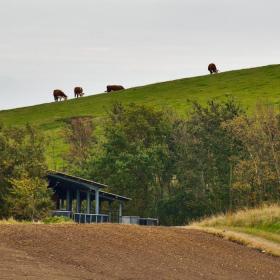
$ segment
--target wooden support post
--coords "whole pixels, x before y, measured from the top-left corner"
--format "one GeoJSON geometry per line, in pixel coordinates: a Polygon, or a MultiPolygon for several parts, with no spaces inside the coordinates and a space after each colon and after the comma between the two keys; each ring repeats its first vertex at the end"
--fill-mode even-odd
{"type": "Polygon", "coordinates": [[[122,202],[120,202],[119,205],[119,223],[123,222],[122,221],[122,205],[123,207],[122,202]]]}
{"type": "Polygon", "coordinates": [[[91,208],[91,192],[89,191],[87,191],[87,214],[90,214],[91,208]]]}
{"type": "Polygon", "coordinates": [[[69,189],[67,189],[66,198],[66,210],[68,211],[72,211],[72,194],[69,189]]]}
{"type": "Polygon", "coordinates": [[[81,211],[81,202],[80,195],[80,191],[81,190],[77,189],[76,196],[76,209],[77,213],[80,213],[81,211]]]}
{"type": "Polygon", "coordinates": [[[109,203],[109,222],[112,222],[112,201],[107,202],[109,203]]]}
{"type": "Polygon", "coordinates": [[[95,214],[99,214],[99,191],[97,188],[95,191],[95,214]]]}

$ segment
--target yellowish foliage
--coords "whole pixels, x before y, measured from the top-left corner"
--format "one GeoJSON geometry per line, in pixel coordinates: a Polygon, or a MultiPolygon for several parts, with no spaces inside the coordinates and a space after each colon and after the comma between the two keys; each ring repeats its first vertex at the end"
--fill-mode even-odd
{"type": "Polygon", "coordinates": [[[201,221],[202,222],[194,223],[191,225],[195,225],[209,227],[223,227],[221,226],[230,227],[255,227],[265,225],[271,225],[275,224],[280,223],[280,204],[274,204],[272,205],[265,205],[261,207],[253,209],[247,209],[241,210],[235,213],[229,214],[223,214],[211,217],[201,221]]]}

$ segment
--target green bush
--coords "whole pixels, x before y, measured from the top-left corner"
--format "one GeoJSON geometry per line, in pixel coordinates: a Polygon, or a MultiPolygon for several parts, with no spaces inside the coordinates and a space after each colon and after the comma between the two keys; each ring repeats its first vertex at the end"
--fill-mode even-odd
{"type": "Polygon", "coordinates": [[[52,217],[48,217],[44,219],[43,218],[43,223],[46,224],[55,224],[70,223],[74,223],[73,220],[67,217],[57,216],[50,216],[52,217]]]}

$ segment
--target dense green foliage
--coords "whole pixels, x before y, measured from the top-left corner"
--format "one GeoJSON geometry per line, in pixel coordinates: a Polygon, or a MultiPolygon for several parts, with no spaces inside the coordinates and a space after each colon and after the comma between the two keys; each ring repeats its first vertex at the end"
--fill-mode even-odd
{"type": "Polygon", "coordinates": [[[189,118],[180,120],[173,133],[173,143],[172,141],[174,169],[176,178],[176,188],[172,189],[172,197],[163,202],[162,208],[162,220],[169,224],[173,223],[172,217],[169,219],[165,212],[166,207],[175,208],[176,212],[171,215],[176,215],[176,222],[180,223],[185,222],[186,218],[191,219],[191,218],[228,210],[231,204],[230,191],[230,182],[231,158],[235,156],[242,148],[239,142],[234,139],[231,134],[223,128],[222,124],[232,120],[243,113],[239,106],[232,100],[230,99],[224,103],[209,102],[205,107],[195,103],[191,112],[189,118]]]}
{"type": "Polygon", "coordinates": [[[132,104],[130,107],[124,107],[119,104],[115,104],[108,116],[108,120],[105,126],[105,142],[101,144],[101,154],[92,156],[92,160],[87,160],[86,169],[89,171],[87,175],[102,181],[106,178],[106,183],[113,186],[113,192],[122,193],[134,198],[130,210],[130,214],[151,215],[156,215],[159,201],[164,197],[168,189],[172,175],[172,171],[169,167],[169,148],[168,143],[172,129],[172,123],[168,118],[166,113],[144,106],[137,106],[132,104]]]}
{"type": "Polygon", "coordinates": [[[43,179],[46,174],[46,168],[44,141],[44,137],[35,129],[28,125],[23,128],[0,128],[0,218],[6,218],[12,216],[18,219],[23,219],[34,220],[39,219],[46,215],[51,206],[51,192],[47,188],[47,182],[43,179]]]}
{"type": "Polygon", "coordinates": [[[21,173],[20,179],[12,179],[8,197],[7,196],[6,203],[8,204],[11,215],[16,218],[20,220],[39,220],[49,215],[49,211],[53,205],[51,198],[52,190],[48,188],[47,182],[39,177],[31,178],[21,173]]]}
{"type": "MultiPolygon", "coordinates": [[[[170,110],[158,110],[153,107],[133,104],[126,106],[116,103],[109,112],[104,127],[104,134],[90,149],[83,161],[78,165],[70,161],[68,169],[87,177],[106,183],[111,186],[111,191],[126,195],[134,199],[127,208],[129,214],[139,214],[143,216],[158,216],[163,224],[183,224],[195,218],[218,213],[230,211],[246,206],[256,206],[265,202],[278,201],[280,196],[279,187],[279,176],[280,147],[279,143],[280,127],[279,116],[271,109],[264,107],[258,107],[257,112],[254,116],[248,117],[237,102],[230,98],[223,102],[210,101],[205,107],[195,102],[189,115],[185,117],[179,116],[170,110]]],[[[76,141],[70,141],[70,151],[79,151],[76,141]]],[[[77,133],[72,126],[72,135],[77,133]]]]}
{"type": "Polygon", "coordinates": [[[52,102],[52,93],[48,94],[52,103],[10,110],[0,111],[0,122],[4,123],[8,126],[21,125],[28,123],[38,125],[50,137],[52,141],[47,153],[49,167],[55,168],[54,159],[62,168],[62,154],[65,152],[66,146],[61,137],[60,131],[64,124],[64,121],[70,118],[80,116],[92,116],[96,124],[102,127],[102,119],[106,114],[106,110],[111,107],[113,103],[120,102],[125,105],[132,103],[145,105],[148,104],[156,108],[169,107],[173,109],[181,115],[185,115],[190,108],[193,101],[199,102],[200,104],[205,105],[207,101],[213,99],[221,101],[226,99],[226,96],[231,95],[247,110],[251,113],[255,108],[256,103],[260,100],[264,103],[269,104],[279,104],[280,88],[280,66],[277,65],[221,73],[217,75],[196,77],[149,85],[130,89],[116,93],[110,94],[106,93],[70,100],[66,102],[56,103],[52,102]]]}

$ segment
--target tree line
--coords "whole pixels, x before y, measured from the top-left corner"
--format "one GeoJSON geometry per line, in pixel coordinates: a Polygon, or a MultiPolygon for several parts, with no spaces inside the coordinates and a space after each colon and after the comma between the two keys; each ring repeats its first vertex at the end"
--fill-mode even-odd
{"type": "Polygon", "coordinates": [[[157,109],[153,107],[132,104],[127,107],[119,103],[114,104],[109,112],[103,125],[104,131],[101,137],[96,134],[92,121],[88,118],[74,118],[66,126],[64,135],[69,146],[69,150],[65,157],[70,172],[108,184],[113,192],[119,193],[133,198],[126,212],[132,214],[146,216],[159,217],[162,224],[170,225],[178,225],[187,223],[193,219],[222,212],[233,211],[242,207],[253,207],[266,202],[274,202],[279,200],[280,192],[280,115],[274,111],[273,107],[263,106],[257,106],[255,115],[249,116],[234,99],[230,98],[223,102],[210,101],[204,106],[195,102],[188,115],[184,117],[178,115],[170,109],[157,109]]]}
{"type": "MultiPolygon", "coordinates": [[[[76,117],[68,120],[63,131],[63,137],[68,149],[63,156],[67,164],[64,171],[108,184],[113,192],[133,198],[125,210],[131,215],[158,217],[163,225],[180,225],[201,217],[223,212],[234,211],[243,207],[254,207],[266,202],[278,202],[280,195],[280,114],[271,106],[257,106],[254,114],[249,116],[233,98],[220,102],[212,100],[205,105],[194,103],[191,110],[186,116],[180,116],[171,109],[160,109],[144,105],[131,104],[127,106],[116,102],[110,109],[98,129],[90,117],[76,117]]],[[[28,125],[25,129],[0,128],[0,210],[2,216],[14,215],[21,218],[23,214],[20,209],[29,209],[26,205],[18,208],[19,201],[34,205],[35,201],[41,205],[30,207],[29,214],[24,217],[45,215],[50,203],[51,194],[44,183],[43,175],[46,170],[43,135],[28,125]],[[21,193],[25,186],[30,188],[29,194],[38,190],[37,196],[26,197],[21,193]],[[43,209],[38,215],[30,210],[43,209]]]]}

